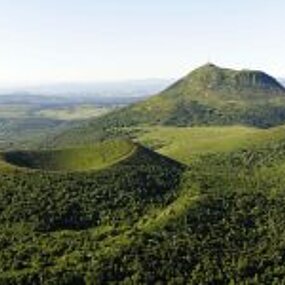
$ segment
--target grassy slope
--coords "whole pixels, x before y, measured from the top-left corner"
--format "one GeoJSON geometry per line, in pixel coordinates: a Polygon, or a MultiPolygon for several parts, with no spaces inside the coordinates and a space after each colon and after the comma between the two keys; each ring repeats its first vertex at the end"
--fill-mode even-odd
{"type": "MultiPolygon", "coordinates": [[[[42,208],[48,210],[41,226],[47,226],[47,220],[57,231],[44,234],[29,232],[29,228],[20,230],[15,223],[15,231],[24,233],[25,239],[18,235],[16,240],[6,245],[0,256],[5,270],[0,276],[0,281],[21,280],[22,284],[28,284],[28,276],[32,276],[36,281],[42,274],[53,283],[78,284],[105,284],[112,281],[121,284],[143,284],[170,281],[174,284],[229,284],[234,281],[244,284],[259,280],[259,284],[272,284],[274,278],[282,283],[285,273],[283,266],[284,235],[281,234],[284,229],[283,187],[284,183],[284,127],[268,130],[262,130],[239,127],[230,128],[213,128],[173,129],[163,128],[149,129],[142,135],[151,143],[164,136],[171,150],[174,146],[173,142],[180,145],[175,149],[173,157],[181,157],[184,146],[180,142],[191,141],[196,156],[204,159],[186,160],[191,166],[189,171],[185,172],[180,186],[165,184],[174,180],[168,175],[173,163],[145,150],[120,163],[110,172],[103,172],[97,177],[74,176],[59,184],[63,185],[68,181],[58,201],[56,186],[46,194],[49,199],[38,198],[42,191],[34,191],[42,188],[47,183],[39,181],[35,184],[31,179],[21,181],[21,177],[8,180],[5,197],[1,198],[2,206],[11,199],[11,185],[27,185],[19,192],[23,195],[19,201],[14,195],[13,201],[18,201],[18,210],[7,207],[3,213],[3,222],[18,216],[32,223],[39,221],[36,213],[42,208]],[[89,220],[93,211],[100,211],[103,223],[98,224],[89,220]],[[33,199],[47,205],[37,205],[28,200],[31,187],[34,187],[33,199]],[[21,249],[22,255],[16,255],[12,263],[10,257],[14,255],[15,246],[21,249]],[[81,231],[58,231],[70,227],[70,223],[73,228],[79,227],[81,231]],[[74,207],[74,201],[82,203],[83,208],[74,207]],[[32,205],[23,212],[22,203],[32,205]],[[99,182],[100,187],[96,190],[91,185],[99,182]],[[211,144],[203,144],[206,138],[211,139],[211,144]],[[83,200],[74,198],[79,192],[83,200]],[[226,142],[221,142],[221,134],[226,138],[226,142]],[[66,219],[72,214],[76,220],[66,219]],[[80,228],[85,223],[89,229],[80,228]],[[78,191],[78,185],[83,186],[82,190],[78,191]],[[157,190],[164,185],[163,192],[157,190]],[[162,166],[162,174],[157,170],[162,166]],[[96,205],[91,201],[96,197],[96,205]],[[50,217],[56,218],[53,223],[50,217]],[[64,199],[70,203],[65,205],[64,199]]],[[[63,180],[63,177],[45,178],[51,186],[63,180]]],[[[5,228],[5,236],[13,235],[13,229],[5,228]]]]}
{"type": "Polygon", "coordinates": [[[136,146],[128,140],[110,140],[90,146],[87,146],[79,148],[70,148],[58,150],[34,151],[15,151],[2,154],[2,164],[7,164],[34,169],[50,170],[55,171],[71,171],[96,170],[106,168],[126,158],[136,151],[136,146]]]}
{"type": "Polygon", "coordinates": [[[213,65],[205,65],[195,70],[167,89],[157,96],[155,96],[144,102],[133,107],[133,111],[140,112],[142,118],[148,117],[149,122],[167,125],[216,125],[244,124],[264,127],[272,121],[272,125],[276,124],[271,118],[267,118],[266,122],[263,122],[262,117],[267,117],[268,110],[282,105],[284,109],[285,99],[285,90],[275,79],[264,73],[257,71],[239,71],[221,68],[213,65]],[[267,104],[267,111],[262,109],[267,104]]]}
{"type": "Polygon", "coordinates": [[[138,222],[137,227],[138,233],[128,231],[123,234],[118,235],[112,249],[113,255],[109,253],[107,259],[95,276],[108,276],[110,281],[121,281],[120,285],[130,280],[144,284],[158,281],[179,284],[280,284],[285,281],[284,255],[282,256],[284,248],[284,206],[285,193],[283,188],[284,182],[284,145],[284,139],[278,142],[273,140],[252,145],[250,150],[237,150],[226,153],[220,153],[204,154],[202,159],[192,163],[190,171],[185,173],[181,190],[177,199],[165,207],[159,207],[151,211],[138,222]]]}
{"type": "Polygon", "coordinates": [[[141,143],[157,151],[162,154],[187,164],[191,163],[194,158],[200,155],[219,152],[220,153],[230,152],[238,149],[247,148],[260,144],[267,143],[271,141],[277,141],[281,139],[285,139],[285,128],[284,126],[264,130],[262,129],[240,126],[218,127],[194,127],[190,128],[163,127],[148,127],[136,129],[135,138],[137,140],[141,143]]]}

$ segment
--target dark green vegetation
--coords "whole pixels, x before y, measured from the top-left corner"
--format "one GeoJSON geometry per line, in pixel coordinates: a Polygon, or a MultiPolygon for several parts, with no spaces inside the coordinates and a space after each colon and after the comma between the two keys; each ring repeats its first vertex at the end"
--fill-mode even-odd
{"type": "Polygon", "coordinates": [[[126,241],[119,236],[129,230],[147,213],[158,206],[166,205],[172,202],[177,194],[175,190],[182,174],[183,166],[169,159],[165,158],[138,145],[130,155],[118,163],[104,170],[98,171],[72,173],[56,172],[30,172],[16,169],[3,173],[0,177],[0,221],[1,225],[0,246],[0,284],[38,284],[42,283],[51,284],[78,284],[76,280],[83,280],[86,265],[90,270],[94,261],[99,267],[99,261],[109,256],[108,246],[118,246],[126,241]]]}
{"type": "Polygon", "coordinates": [[[284,252],[285,205],[284,201],[285,141],[282,128],[273,141],[223,153],[200,154],[186,167],[139,146],[134,153],[117,164],[98,172],[62,173],[51,173],[38,171],[36,176],[24,171],[15,170],[2,175],[0,186],[1,231],[0,284],[113,284],[197,284],[281,284],[285,281],[284,252]]]}
{"type": "Polygon", "coordinates": [[[146,100],[121,109],[94,120],[89,121],[77,127],[65,131],[50,140],[54,146],[59,146],[72,143],[77,144],[117,135],[122,133],[121,127],[126,127],[158,125],[181,127],[190,126],[237,125],[235,124],[266,128],[279,125],[285,123],[285,89],[279,82],[267,74],[260,71],[254,71],[246,70],[238,71],[221,68],[211,64],[208,64],[195,70],[159,94],[146,100]],[[78,134],[80,134],[80,140],[78,140],[78,134]]]}

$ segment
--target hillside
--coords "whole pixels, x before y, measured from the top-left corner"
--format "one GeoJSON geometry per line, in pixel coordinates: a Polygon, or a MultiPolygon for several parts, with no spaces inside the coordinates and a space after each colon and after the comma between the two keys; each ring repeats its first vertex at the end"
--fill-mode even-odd
{"type": "Polygon", "coordinates": [[[108,114],[100,118],[89,121],[72,128],[52,137],[48,142],[49,144],[60,145],[92,141],[124,133],[121,127],[127,127],[147,125],[186,126],[231,125],[244,125],[265,128],[280,125],[285,123],[285,89],[278,81],[264,72],[258,71],[243,70],[239,71],[228,69],[218,67],[212,64],[207,64],[193,71],[161,93],[146,100],[108,114]],[[80,135],[80,142],[76,140],[80,135]]]}
{"type": "Polygon", "coordinates": [[[98,144],[77,148],[69,148],[56,150],[36,151],[15,151],[7,152],[2,155],[4,161],[8,164],[27,169],[36,169],[49,171],[69,171],[96,170],[110,166],[126,158],[136,150],[136,146],[132,143],[125,140],[111,140],[98,144]]]}
{"type": "Polygon", "coordinates": [[[133,227],[143,215],[155,208],[171,203],[177,195],[176,190],[185,167],[178,163],[137,145],[122,141],[102,143],[95,148],[108,155],[107,149],[112,150],[111,156],[112,160],[116,148],[133,149],[125,157],[116,163],[102,168],[98,171],[44,171],[40,170],[32,171],[25,168],[12,168],[7,172],[5,167],[0,169],[0,223],[1,227],[0,246],[0,284],[80,284],[69,271],[69,264],[84,265],[83,259],[88,260],[89,267],[99,255],[110,256],[104,244],[133,227]],[[82,259],[82,264],[77,258],[82,259]]]}
{"type": "MultiPolygon", "coordinates": [[[[0,239],[0,284],[40,284],[197,284],[281,284],[285,280],[284,235],[284,198],[285,140],[282,128],[270,130],[240,129],[233,138],[233,130],[212,129],[212,141],[219,140],[213,134],[223,132],[228,134],[227,142],[231,143],[240,137],[240,141],[226,151],[218,148],[209,153],[207,144],[195,152],[196,159],[188,162],[189,168],[138,145],[133,153],[116,164],[98,171],[70,172],[28,171],[24,169],[3,173],[0,177],[0,221],[2,232],[0,239]],[[244,144],[249,138],[254,141],[254,137],[259,139],[258,143],[244,144]]],[[[196,139],[197,146],[203,139],[203,130],[196,129],[189,136],[196,139]]],[[[184,132],[178,136],[186,138],[189,129],[184,132]]],[[[156,129],[155,133],[162,135],[163,130],[156,129]]],[[[144,134],[152,138],[153,133],[144,134]]],[[[165,140],[173,144],[166,135],[165,140]]]]}
{"type": "Polygon", "coordinates": [[[196,127],[181,127],[158,126],[154,127],[146,127],[136,128],[136,130],[133,134],[133,139],[157,152],[176,160],[184,164],[190,164],[201,155],[219,153],[228,153],[243,149],[251,149],[260,145],[272,143],[277,143],[280,141],[285,140],[285,126],[280,126],[268,129],[264,129],[242,126],[218,126],[196,127]]]}
{"type": "Polygon", "coordinates": [[[191,165],[191,171],[187,172],[184,188],[180,193],[180,197],[167,207],[153,214],[150,220],[139,225],[143,234],[132,243],[127,249],[123,250],[115,257],[109,257],[101,268],[93,276],[114,281],[119,279],[119,284],[125,284],[131,280],[141,284],[221,284],[282,284],[285,280],[284,255],[284,187],[284,142],[279,144],[264,145],[252,150],[245,150],[219,155],[215,154],[205,156],[200,160],[191,165]]]}

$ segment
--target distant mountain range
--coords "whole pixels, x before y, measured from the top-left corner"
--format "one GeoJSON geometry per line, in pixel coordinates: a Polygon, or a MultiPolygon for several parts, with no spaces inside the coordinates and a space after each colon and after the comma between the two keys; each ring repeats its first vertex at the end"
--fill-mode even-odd
{"type": "Polygon", "coordinates": [[[112,97],[116,96],[121,97],[138,97],[143,96],[152,95],[161,91],[171,84],[175,80],[169,79],[147,79],[143,80],[135,80],[111,82],[102,82],[76,83],[61,83],[37,86],[5,89],[0,89],[0,95],[14,93],[20,94],[24,93],[31,94],[43,95],[64,96],[73,96],[77,97],[80,96],[86,97],[93,96],[99,96],[112,97]]]}
{"type": "Polygon", "coordinates": [[[27,93],[12,93],[0,96],[0,105],[28,105],[32,107],[59,107],[63,106],[65,107],[70,106],[74,106],[82,104],[91,104],[106,106],[115,106],[113,105],[124,106],[136,102],[143,100],[146,96],[114,96],[102,96],[98,95],[88,96],[82,96],[78,95],[70,96],[50,95],[48,96],[31,94],[27,93]]]}

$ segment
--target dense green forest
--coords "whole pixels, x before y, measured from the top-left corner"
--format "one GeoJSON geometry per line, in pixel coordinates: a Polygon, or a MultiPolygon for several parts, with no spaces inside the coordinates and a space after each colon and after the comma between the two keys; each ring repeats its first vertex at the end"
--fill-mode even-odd
{"type": "Polygon", "coordinates": [[[281,140],[274,142],[226,153],[198,155],[187,167],[140,147],[135,154],[108,169],[97,172],[53,173],[39,171],[33,172],[14,170],[1,175],[0,221],[1,225],[1,271],[0,276],[1,284],[113,284],[197,284],[281,284],[285,279],[284,254],[284,192],[285,142],[281,140]]]}
{"type": "Polygon", "coordinates": [[[142,147],[138,147],[135,152],[123,161],[105,170],[85,172],[53,172],[31,171],[15,169],[3,173],[0,177],[0,221],[1,225],[0,248],[0,284],[39,284],[43,278],[49,284],[64,284],[64,279],[55,279],[63,277],[61,271],[69,270],[69,261],[81,266],[77,258],[89,260],[94,259],[97,255],[104,254],[104,244],[121,233],[130,229],[144,215],[154,208],[171,203],[177,195],[175,190],[179,183],[184,167],[178,163],[154,153],[142,147]]]}

